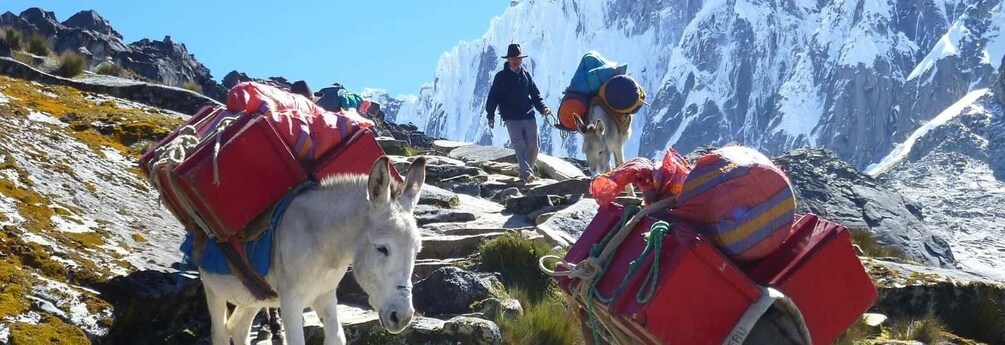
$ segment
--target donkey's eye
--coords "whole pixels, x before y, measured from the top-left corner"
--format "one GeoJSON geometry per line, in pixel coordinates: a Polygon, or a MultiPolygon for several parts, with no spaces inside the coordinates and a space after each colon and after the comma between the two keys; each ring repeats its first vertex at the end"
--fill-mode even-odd
{"type": "Polygon", "coordinates": [[[379,252],[386,256],[389,256],[389,252],[386,246],[378,246],[377,249],[379,252]]]}

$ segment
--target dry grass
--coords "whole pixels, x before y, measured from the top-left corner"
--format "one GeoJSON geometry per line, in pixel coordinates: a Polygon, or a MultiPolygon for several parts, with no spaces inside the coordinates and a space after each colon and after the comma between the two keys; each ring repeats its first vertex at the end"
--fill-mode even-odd
{"type": "Polygon", "coordinates": [[[525,310],[523,315],[517,318],[509,320],[495,320],[499,325],[504,344],[551,345],[566,345],[585,344],[580,329],[580,325],[575,317],[569,314],[565,300],[561,297],[554,293],[549,294],[543,299],[536,303],[531,300],[526,292],[521,290],[511,290],[510,294],[520,300],[525,310]]]}
{"type": "Polygon", "coordinates": [[[861,228],[849,229],[852,236],[852,241],[862,249],[864,256],[880,258],[889,257],[904,259],[905,255],[899,249],[889,246],[881,244],[874,238],[872,233],[869,229],[861,228]]]}
{"type": "Polygon", "coordinates": [[[905,319],[894,321],[889,328],[889,335],[890,339],[899,340],[908,340],[919,341],[926,344],[940,344],[946,342],[945,332],[946,334],[946,328],[941,321],[934,317],[930,316],[917,320],[905,319]]]}
{"type": "Polygon", "coordinates": [[[182,88],[201,94],[203,92],[202,88],[203,87],[198,84],[190,81],[188,82],[183,83],[182,88]]]}
{"type": "Polygon", "coordinates": [[[44,57],[49,55],[52,50],[48,41],[45,37],[38,34],[32,34],[28,41],[27,47],[27,51],[35,55],[44,57]]]}
{"type": "Polygon", "coordinates": [[[23,47],[23,35],[17,30],[8,26],[3,29],[4,41],[10,46],[12,51],[20,51],[23,47]]]}
{"type": "Polygon", "coordinates": [[[124,76],[125,73],[124,68],[116,64],[108,62],[104,62],[97,66],[95,73],[102,75],[115,76],[119,77],[124,76]]]}
{"type": "Polygon", "coordinates": [[[63,77],[68,78],[75,77],[84,71],[85,60],[83,56],[79,54],[70,52],[67,52],[60,55],[58,66],[56,70],[56,74],[63,77]]]}

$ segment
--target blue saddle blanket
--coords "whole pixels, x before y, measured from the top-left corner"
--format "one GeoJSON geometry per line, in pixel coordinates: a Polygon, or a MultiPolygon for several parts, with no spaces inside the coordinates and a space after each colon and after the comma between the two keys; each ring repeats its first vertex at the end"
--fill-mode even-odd
{"type": "MultiPolygon", "coordinates": [[[[227,258],[222,251],[219,244],[211,240],[204,241],[200,258],[196,258],[194,254],[195,244],[193,235],[188,233],[180,249],[189,261],[209,273],[230,275],[232,272],[228,264],[227,258]]],[[[261,276],[267,275],[270,267],[274,228],[269,228],[256,240],[244,244],[244,249],[252,268],[261,276]]]]}

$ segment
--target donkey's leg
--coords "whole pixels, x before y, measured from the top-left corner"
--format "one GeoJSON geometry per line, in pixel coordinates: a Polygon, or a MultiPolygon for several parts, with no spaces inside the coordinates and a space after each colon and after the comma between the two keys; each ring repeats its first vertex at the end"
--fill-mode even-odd
{"type": "Polygon", "coordinates": [[[285,336],[286,344],[291,345],[305,345],[305,338],[303,326],[303,312],[307,303],[303,301],[303,297],[296,294],[294,289],[287,288],[280,291],[280,309],[283,315],[283,321],[285,324],[285,336]]]}
{"type": "Polygon", "coordinates": [[[204,289],[207,302],[207,306],[211,320],[211,340],[213,345],[229,345],[229,334],[226,323],[227,315],[227,301],[221,298],[210,288],[204,285],[204,289]]]}
{"type": "Polygon", "coordinates": [[[316,311],[321,319],[324,327],[325,340],[324,345],[342,345],[346,344],[346,338],[343,328],[338,319],[337,314],[337,302],[336,291],[334,290],[321,294],[312,305],[312,309],[316,311]]]}
{"type": "Polygon", "coordinates": [[[248,345],[250,329],[256,315],[261,308],[236,306],[234,311],[227,321],[227,327],[235,345],[248,345]]]}

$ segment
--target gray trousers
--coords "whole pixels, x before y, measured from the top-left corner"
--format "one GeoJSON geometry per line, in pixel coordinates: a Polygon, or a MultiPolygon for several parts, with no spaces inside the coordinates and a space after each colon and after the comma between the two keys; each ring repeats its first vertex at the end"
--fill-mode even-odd
{"type": "Polygon", "coordinates": [[[526,178],[533,174],[536,165],[539,148],[539,140],[538,127],[536,119],[518,120],[506,120],[505,122],[517,160],[520,178],[526,178]]]}

